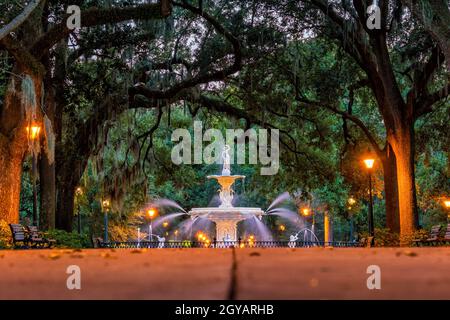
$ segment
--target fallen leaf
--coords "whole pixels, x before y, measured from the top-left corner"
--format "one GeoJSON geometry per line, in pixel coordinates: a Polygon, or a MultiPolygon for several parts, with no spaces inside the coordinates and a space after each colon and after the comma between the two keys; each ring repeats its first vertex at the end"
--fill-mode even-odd
{"type": "Polygon", "coordinates": [[[147,249],[135,249],[130,252],[132,253],[142,253],[147,251],[147,249]]]}
{"type": "Polygon", "coordinates": [[[248,255],[250,256],[260,256],[262,255],[258,252],[253,252],[248,255]]]}
{"type": "Polygon", "coordinates": [[[80,253],[76,253],[74,254],[73,254],[69,257],[74,258],[82,258],[86,255],[83,253],[84,254],[80,253]]]}
{"type": "Polygon", "coordinates": [[[417,256],[417,253],[409,250],[405,250],[403,253],[407,256],[413,257],[417,256]]]}
{"type": "Polygon", "coordinates": [[[102,254],[101,252],[101,257],[105,258],[106,259],[117,259],[117,257],[112,255],[108,252],[103,252],[102,254]]]}
{"type": "Polygon", "coordinates": [[[56,253],[52,253],[48,255],[48,258],[54,260],[58,259],[62,256],[60,254],[56,253]]]}

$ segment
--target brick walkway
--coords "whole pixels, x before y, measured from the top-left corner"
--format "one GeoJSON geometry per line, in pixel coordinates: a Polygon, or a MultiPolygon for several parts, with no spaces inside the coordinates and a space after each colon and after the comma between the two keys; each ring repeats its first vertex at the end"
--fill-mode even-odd
{"type": "Polygon", "coordinates": [[[357,248],[328,249],[324,248],[278,249],[254,249],[198,249],[161,249],[139,250],[127,249],[119,250],[97,249],[77,251],[73,250],[30,250],[0,251],[0,299],[439,299],[450,299],[450,248],[377,248],[373,249],[357,248]],[[78,265],[81,270],[81,290],[68,290],[66,285],[67,275],[66,270],[69,265],[78,265]],[[366,284],[368,276],[366,272],[368,265],[378,265],[381,269],[381,290],[368,290],[366,284]]]}

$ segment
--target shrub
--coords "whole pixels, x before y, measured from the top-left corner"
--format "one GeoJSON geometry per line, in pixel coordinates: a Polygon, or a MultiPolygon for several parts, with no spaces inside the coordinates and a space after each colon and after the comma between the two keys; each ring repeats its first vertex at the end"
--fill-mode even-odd
{"type": "MultiPolygon", "coordinates": [[[[399,246],[400,244],[399,234],[392,232],[390,229],[386,228],[375,228],[375,233],[374,246],[377,247],[382,247],[399,246]]],[[[365,238],[367,239],[369,235],[367,232],[364,232],[360,234],[360,238],[365,238]]]]}
{"type": "Polygon", "coordinates": [[[73,232],[68,232],[61,230],[54,230],[50,230],[44,233],[46,237],[56,240],[56,247],[61,248],[83,248],[92,247],[91,242],[88,235],[83,234],[82,236],[77,233],[73,232]]]}
{"type": "Polygon", "coordinates": [[[0,249],[4,249],[12,247],[12,236],[9,225],[8,224],[5,220],[0,220],[0,249]]]}
{"type": "Polygon", "coordinates": [[[402,236],[401,239],[400,238],[402,244],[408,245],[412,245],[414,239],[415,240],[425,240],[427,239],[429,235],[429,231],[428,231],[424,229],[420,229],[416,231],[411,235],[407,236],[402,236]]]}
{"type": "MultiPolygon", "coordinates": [[[[134,230],[130,229],[130,228],[119,225],[112,225],[108,228],[109,234],[109,240],[112,241],[116,241],[120,242],[127,241],[131,238],[133,238],[133,235],[134,230]]],[[[138,238],[136,237],[138,236],[134,237],[134,238],[138,238]]]]}

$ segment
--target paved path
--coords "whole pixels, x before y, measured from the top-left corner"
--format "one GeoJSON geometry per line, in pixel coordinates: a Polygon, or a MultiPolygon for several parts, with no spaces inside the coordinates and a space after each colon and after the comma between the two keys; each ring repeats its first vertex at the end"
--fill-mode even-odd
{"type": "Polygon", "coordinates": [[[450,248],[350,248],[252,249],[233,249],[167,249],[135,250],[131,249],[54,250],[0,251],[0,299],[439,299],[450,299],[450,248]],[[78,265],[81,270],[81,290],[68,290],[66,284],[67,277],[66,270],[69,265],[78,265]],[[368,290],[366,284],[368,276],[366,272],[368,265],[378,265],[381,269],[381,290],[368,290]]]}

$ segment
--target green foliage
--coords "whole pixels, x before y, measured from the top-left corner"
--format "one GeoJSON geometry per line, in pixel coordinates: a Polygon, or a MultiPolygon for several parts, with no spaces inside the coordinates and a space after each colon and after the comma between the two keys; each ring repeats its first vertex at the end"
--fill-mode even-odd
{"type": "MultiPolygon", "coordinates": [[[[375,228],[375,233],[374,246],[379,247],[388,247],[399,246],[400,244],[399,234],[393,232],[386,228],[375,228]]],[[[367,239],[369,235],[367,232],[363,232],[360,234],[360,238],[365,238],[367,239]]]]}
{"type": "Polygon", "coordinates": [[[56,247],[61,248],[87,248],[92,246],[91,241],[88,235],[84,234],[80,235],[74,232],[68,232],[61,230],[50,230],[45,233],[45,237],[51,238],[56,240],[56,247]]]}
{"type": "Polygon", "coordinates": [[[6,249],[11,248],[12,244],[12,235],[10,229],[10,228],[7,222],[3,220],[0,220],[0,249],[6,249]]]}

